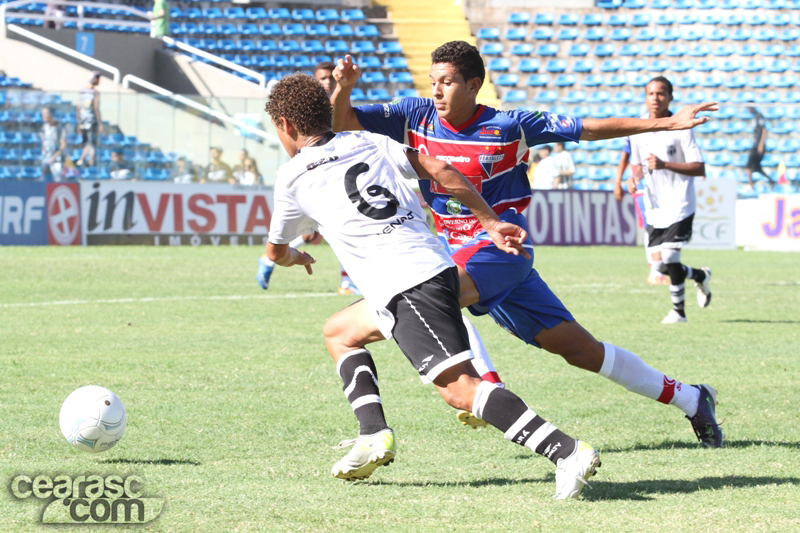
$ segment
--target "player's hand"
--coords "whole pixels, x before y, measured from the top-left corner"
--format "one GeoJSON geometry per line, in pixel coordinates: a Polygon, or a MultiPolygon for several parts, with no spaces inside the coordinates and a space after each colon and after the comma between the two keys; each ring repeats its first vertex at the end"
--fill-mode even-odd
{"type": "Polygon", "coordinates": [[[718,102],[707,102],[700,104],[687,106],[683,107],[680,111],[667,119],[670,121],[668,130],[681,130],[690,129],[707,122],[712,119],[708,116],[702,117],[695,116],[700,112],[707,111],[719,111],[718,102]]]}
{"type": "Polygon", "coordinates": [[[627,181],[627,186],[628,192],[633,195],[636,191],[637,186],[639,182],[635,177],[630,177],[627,181]]]}
{"type": "Polygon", "coordinates": [[[614,183],[613,195],[618,202],[621,202],[624,195],[624,192],[622,186],[621,179],[614,183]]]}
{"type": "Polygon", "coordinates": [[[661,169],[665,169],[665,163],[657,157],[652,154],[646,159],[648,163],[648,168],[652,170],[661,169]]]}
{"type": "Polygon", "coordinates": [[[293,260],[293,265],[297,265],[304,266],[306,270],[309,275],[313,274],[313,271],[311,265],[315,263],[316,259],[306,252],[294,249],[293,260]]]}
{"type": "Polygon", "coordinates": [[[521,255],[527,259],[531,258],[530,254],[522,247],[527,237],[527,232],[517,225],[505,222],[498,222],[491,228],[485,228],[487,232],[496,246],[507,253],[517,256],[521,255]]]}
{"type": "Polygon", "coordinates": [[[352,56],[348,54],[344,59],[339,59],[336,67],[332,73],[333,77],[342,88],[353,88],[360,77],[361,73],[360,68],[354,62],[352,56]]]}

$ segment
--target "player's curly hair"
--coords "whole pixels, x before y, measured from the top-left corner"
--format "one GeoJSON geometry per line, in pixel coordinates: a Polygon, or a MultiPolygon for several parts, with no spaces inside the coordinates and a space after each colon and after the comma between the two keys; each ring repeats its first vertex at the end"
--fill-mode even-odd
{"type": "Polygon", "coordinates": [[[327,93],[322,85],[316,78],[300,73],[295,73],[281,79],[272,89],[264,110],[269,114],[274,124],[279,125],[279,117],[285,117],[301,134],[306,135],[314,133],[320,130],[331,129],[332,125],[332,107],[327,93]]]}
{"type": "Polygon", "coordinates": [[[464,41],[450,41],[440,46],[433,51],[431,55],[432,63],[449,63],[453,65],[457,72],[461,74],[465,81],[478,77],[482,83],[485,79],[485,67],[479,51],[477,48],[464,41]]]}

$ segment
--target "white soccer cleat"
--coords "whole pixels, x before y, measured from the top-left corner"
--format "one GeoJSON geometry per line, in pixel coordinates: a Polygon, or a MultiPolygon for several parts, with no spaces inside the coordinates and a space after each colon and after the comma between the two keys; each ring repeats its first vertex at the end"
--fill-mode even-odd
{"type": "Polygon", "coordinates": [[[697,289],[697,297],[698,305],[702,308],[707,307],[710,303],[712,294],[710,288],[711,269],[708,267],[702,267],[701,270],[706,273],[705,279],[701,282],[695,282],[697,289]]]}
{"type": "Polygon", "coordinates": [[[689,321],[685,316],[681,316],[678,312],[673,309],[666,315],[664,319],[662,319],[661,324],[669,324],[686,323],[689,321]]]}
{"type": "Polygon", "coordinates": [[[347,480],[360,480],[368,478],[379,466],[387,465],[395,460],[396,450],[393,431],[388,428],[372,435],[361,435],[356,439],[342,441],[336,448],[343,448],[352,445],[352,449],[334,465],[331,472],[334,477],[347,480]]]}
{"type": "Polygon", "coordinates": [[[589,486],[588,478],[596,474],[596,469],[602,465],[598,453],[588,444],[576,439],[576,448],[570,456],[565,459],[558,459],[555,477],[556,481],[556,492],[553,498],[557,500],[576,499],[585,486],[589,486]]]}
{"type": "Polygon", "coordinates": [[[473,429],[483,428],[487,426],[487,422],[483,419],[479,418],[472,413],[468,411],[464,410],[459,410],[457,414],[457,418],[463,425],[471,427],[473,429]]]}

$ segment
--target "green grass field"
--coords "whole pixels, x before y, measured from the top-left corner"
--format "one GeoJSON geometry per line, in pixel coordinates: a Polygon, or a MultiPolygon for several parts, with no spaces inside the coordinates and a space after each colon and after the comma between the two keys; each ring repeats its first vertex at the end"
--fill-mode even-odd
{"type": "Polygon", "coordinates": [[[526,346],[483,317],[476,321],[503,379],[541,415],[600,449],[603,465],[580,501],[553,502],[554,470],[550,463],[507,441],[494,429],[472,431],[457,424],[453,412],[430,386],[423,386],[394,343],[374,345],[386,414],[400,441],[397,460],[367,481],[350,484],[329,477],[330,466],[345,452],[332,446],[357,434],[357,425],[321,339],[325,318],[353,300],[335,293],[339,266],[326,245],[309,249],[319,259],[311,278],[301,269],[278,269],[268,292],[261,291],[254,282],[257,248],[113,248],[0,248],[0,475],[6,488],[0,497],[0,532],[54,531],[39,524],[42,501],[14,499],[7,487],[18,474],[138,474],[146,480],[145,494],[167,500],[160,518],[144,526],[57,526],[56,531],[273,532],[535,531],[650,532],[667,530],[729,532],[800,531],[800,418],[795,407],[800,381],[800,271],[797,254],[688,251],[687,264],[713,267],[713,304],[706,310],[697,309],[693,290],[687,290],[688,325],[660,326],[670,304],[667,287],[648,287],[642,249],[537,249],[536,266],[579,321],[598,337],[635,351],[657,368],[687,383],[708,382],[719,390],[718,412],[728,443],[722,450],[701,449],[681,411],[632,394],[602,378],[564,365],[560,358],[526,346]],[[115,448],[99,456],[80,452],[68,445],[57,428],[60,405],[72,389],[96,383],[115,391],[126,404],[129,419],[125,436],[115,448]]]}

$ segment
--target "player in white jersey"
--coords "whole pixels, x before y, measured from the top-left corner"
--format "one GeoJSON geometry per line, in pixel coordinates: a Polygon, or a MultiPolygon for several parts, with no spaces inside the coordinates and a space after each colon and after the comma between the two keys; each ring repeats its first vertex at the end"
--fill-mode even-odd
{"type": "Polygon", "coordinates": [[[392,337],[425,381],[432,382],[450,406],[471,411],[504,433],[505,438],[547,457],[556,465],[556,499],[575,498],[600,463],[598,454],[592,447],[561,432],[539,416],[512,392],[482,380],[469,362],[473,355],[460,313],[458,272],[452,259],[431,231],[411,185],[417,179],[432,179],[473,212],[498,248],[508,253],[528,255],[523,246],[527,233],[514,224],[502,222],[469,181],[449,164],[427,156],[383,136],[364,132],[335,134],[331,131],[332,107],[322,86],[311,77],[298,73],[281,79],[271,92],[266,108],[291,159],[279,169],[275,189],[275,207],[266,251],[272,261],[281,266],[305,265],[310,274],[313,257],[290,247],[288,243],[305,230],[315,228],[325,237],[364,295],[367,305],[357,319],[377,332],[365,342],[326,342],[344,384],[344,392],[360,424],[359,438],[342,444],[354,446],[332,469],[333,476],[348,480],[368,478],[377,467],[393,462],[396,452],[394,435],[384,418],[375,365],[365,343],[392,337]]]}
{"type": "MultiPolygon", "coordinates": [[[[651,132],[631,136],[631,154],[630,161],[633,171],[628,183],[631,194],[646,173],[644,201],[648,236],[647,251],[653,267],[669,277],[671,297],[673,308],[661,322],[665,324],[687,323],[684,306],[686,277],[694,280],[697,287],[697,299],[700,307],[707,307],[711,300],[710,280],[711,271],[708,267],[694,268],[681,264],[681,249],[691,238],[693,218],[696,206],[694,176],[704,176],[705,170],[702,154],[694,138],[692,130],[651,132]]],[[[646,87],[646,103],[650,118],[659,118],[671,115],[669,105],[672,100],[672,85],[666,78],[659,76],[651,80],[646,87]]]]}

